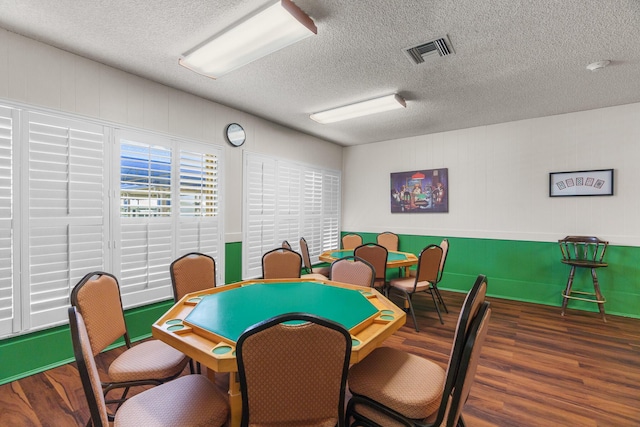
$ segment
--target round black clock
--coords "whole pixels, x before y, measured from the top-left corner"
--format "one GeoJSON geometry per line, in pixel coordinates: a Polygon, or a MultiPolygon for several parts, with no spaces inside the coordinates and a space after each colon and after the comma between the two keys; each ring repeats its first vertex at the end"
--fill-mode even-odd
{"type": "Polygon", "coordinates": [[[227,140],[232,146],[237,147],[243,145],[246,139],[246,135],[245,131],[242,126],[236,123],[232,123],[227,125],[225,129],[225,136],[227,140]]]}

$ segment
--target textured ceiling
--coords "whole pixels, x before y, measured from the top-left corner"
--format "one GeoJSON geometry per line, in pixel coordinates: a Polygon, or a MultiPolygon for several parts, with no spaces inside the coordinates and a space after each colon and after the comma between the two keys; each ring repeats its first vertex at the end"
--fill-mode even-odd
{"type": "Polygon", "coordinates": [[[315,21],[318,34],[212,81],[177,65],[179,55],[261,6],[266,0],[146,0],[76,1],[0,0],[0,27],[126,71],[342,145],[352,145],[616,105],[640,102],[640,2],[631,0],[400,0],[294,0],[315,21]],[[407,109],[325,125],[309,120],[310,113],[395,92],[407,99],[407,109]],[[447,35],[456,54],[417,65],[410,64],[402,49],[447,35]],[[595,73],[584,69],[588,63],[605,59],[612,61],[610,66],[595,73]]]}

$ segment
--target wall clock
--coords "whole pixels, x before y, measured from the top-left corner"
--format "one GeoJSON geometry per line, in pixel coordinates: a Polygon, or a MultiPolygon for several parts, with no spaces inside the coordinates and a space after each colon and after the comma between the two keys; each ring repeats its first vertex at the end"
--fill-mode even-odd
{"type": "Polygon", "coordinates": [[[225,129],[225,137],[230,144],[235,147],[239,147],[239,146],[243,145],[246,139],[246,135],[245,131],[242,126],[236,123],[232,123],[227,125],[225,129]]]}

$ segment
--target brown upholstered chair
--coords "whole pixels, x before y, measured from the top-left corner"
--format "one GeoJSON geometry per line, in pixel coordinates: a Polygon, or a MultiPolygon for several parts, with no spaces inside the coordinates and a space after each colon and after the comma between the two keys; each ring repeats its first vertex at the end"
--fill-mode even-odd
{"type": "Polygon", "coordinates": [[[265,253],[262,258],[262,263],[263,279],[276,279],[297,278],[301,278],[302,260],[301,255],[292,250],[284,248],[277,248],[265,253]]]}
{"type": "Polygon", "coordinates": [[[308,278],[327,279],[329,272],[329,267],[323,267],[313,268],[311,263],[308,245],[305,238],[301,236],[300,241],[300,248],[302,256],[304,267],[307,274],[302,275],[303,278],[308,278]]]}
{"type": "Polygon", "coordinates": [[[384,293],[387,294],[386,268],[388,253],[387,249],[380,245],[372,243],[369,243],[358,246],[354,251],[354,255],[369,262],[375,268],[375,273],[374,286],[384,293]]]}
{"type": "Polygon", "coordinates": [[[353,256],[349,256],[337,260],[332,263],[330,269],[330,280],[345,283],[368,287],[374,287],[375,269],[369,262],[361,258],[353,256]]]}
{"type": "Polygon", "coordinates": [[[344,426],[344,396],[352,342],[349,332],[340,324],[313,315],[301,313],[288,313],[273,318],[250,327],[239,337],[236,347],[240,387],[242,391],[242,426],[344,426]]]}
{"type": "Polygon", "coordinates": [[[119,286],[117,280],[113,275],[102,272],[93,272],[84,276],[73,289],[71,295],[71,304],[78,309],[84,318],[94,357],[122,336],[127,349],[114,360],[108,368],[108,378],[102,382],[104,395],[115,388],[125,388],[121,398],[107,401],[108,403],[125,401],[129,387],[140,385],[158,385],[179,376],[189,360],[185,355],[172,347],[158,340],[148,340],[132,346],[126,327],[119,286]]]}
{"type": "MultiPolygon", "coordinates": [[[[443,252],[442,258],[440,264],[436,281],[433,283],[433,287],[436,293],[436,296],[443,307],[446,313],[448,313],[448,309],[439,291],[438,285],[442,279],[445,266],[449,250],[449,242],[446,238],[441,241],[439,246],[442,248],[443,252]]],[[[418,270],[410,270],[410,276],[415,277],[418,270]]]]}
{"type": "Polygon", "coordinates": [[[287,240],[283,240],[281,247],[284,248],[291,250],[293,250],[290,244],[287,240]]]}
{"type": "Polygon", "coordinates": [[[378,244],[385,247],[389,251],[394,251],[394,252],[398,251],[399,243],[399,238],[397,234],[390,232],[384,232],[377,235],[377,240],[376,238],[378,244]]]}
{"type": "MultiPolygon", "coordinates": [[[[123,427],[154,426],[200,426],[204,425],[221,426],[226,423],[229,411],[227,397],[203,375],[187,375],[142,392],[129,399],[121,405],[115,416],[115,426],[123,427]]],[[[98,372],[94,358],[94,350],[82,315],[73,306],[68,309],[74,354],[91,416],[90,424],[94,427],[110,427],[109,418],[98,372]]]]}
{"type": "Polygon", "coordinates": [[[362,245],[363,241],[361,236],[357,234],[347,234],[343,236],[341,240],[342,244],[342,249],[349,250],[353,250],[358,246],[362,245]]]}
{"type": "Polygon", "coordinates": [[[427,292],[431,294],[437,312],[441,323],[444,324],[440,310],[439,305],[441,297],[437,289],[436,285],[439,269],[443,255],[443,251],[441,247],[437,245],[430,245],[421,251],[419,258],[417,273],[415,277],[404,277],[392,279],[389,283],[389,291],[395,290],[401,292],[405,299],[414,322],[414,327],[417,333],[418,327],[412,300],[415,293],[422,292],[427,292]]]}
{"type": "Polygon", "coordinates": [[[380,347],[376,349],[362,361],[351,368],[348,377],[348,383],[352,395],[347,410],[347,421],[355,420],[354,425],[378,425],[387,427],[400,426],[430,427],[441,426],[463,426],[461,410],[469,393],[482,344],[485,336],[490,315],[489,303],[485,301],[487,282],[485,276],[480,275],[467,295],[459,316],[448,365],[446,370],[439,365],[422,357],[389,347],[380,347]]]}
{"type": "MultiPolygon", "coordinates": [[[[186,294],[212,288],[216,286],[216,269],[215,260],[208,255],[196,252],[191,252],[173,261],[170,266],[170,273],[175,303],[186,294]]],[[[194,369],[193,360],[189,360],[190,369],[192,373],[201,373],[201,367],[199,362],[194,369]]]]}
{"type": "Polygon", "coordinates": [[[173,261],[170,267],[170,272],[172,283],[174,298],[176,302],[188,293],[199,291],[212,288],[216,286],[216,269],[215,260],[211,257],[201,253],[193,252],[185,255],[173,261]]]}

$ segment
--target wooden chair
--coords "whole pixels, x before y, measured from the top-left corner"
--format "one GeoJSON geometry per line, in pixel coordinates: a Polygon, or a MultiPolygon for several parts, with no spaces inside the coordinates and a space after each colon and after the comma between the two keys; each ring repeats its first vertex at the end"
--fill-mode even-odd
{"type": "Polygon", "coordinates": [[[170,272],[174,297],[174,301],[176,302],[188,293],[199,291],[212,288],[216,286],[216,267],[215,260],[208,255],[196,252],[192,252],[182,256],[172,262],[170,266],[170,272]]]}
{"type": "Polygon", "coordinates": [[[369,262],[361,258],[354,256],[348,256],[337,260],[332,263],[330,269],[330,280],[345,283],[368,287],[373,287],[375,278],[375,269],[369,262]]]}
{"type": "Polygon", "coordinates": [[[439,306],[440,298],[436,285],[438,278],[439,270],[443,256],[443,249],[437,245],[428,245],[420,254],[418,264],[417,272],[415,277],[404,277],[392,279],[389,284],[389,290],[396,290],[402,293],[405,298],[405,300],[413,319],[416,332],[418,332],[418,327],[412,300],[413,295],[419,292],[427,292],[431,294],[437,312],[441,323],[444,324],[439,306]]]}
{"type": "Polygon", "coordinates": [[[380,245],[372,243],[369,243],[358,246],[354,251],[354,255],[370,263],[374,267],[375,271],[374,287],[378,288],[382,292],[386,294],[387,293],[386,268],[388,253],[387,249],[380,245]]]}
{"type": "MultiPolygon", "coordinates": [[[[170,266],[170,273],[175,303],[186,294],[212,288],[216,286],[216,269],[215,260],[208,255],[196,252],[192,252],[182,256],[172,262],[170,266]]],[[[189,365],[192,373],[201,373],[201,367],[198,362],[194,369],[193,359],[189,359],[189,365]]]]}
{"type": "MultiPolygon", "coordinates": [[[[132,397],[122,404],[116,413],[114,419],[115,425],[119,427],[158,426],[199,426],[206,425],[221,426],[226,423],[229,411],[227,397],[203,375],[187,375],[142,392],[132,397]]],[[[88,403],[91,418],[89,424],[95,427],[110,427],[110,422],[98,372],[93,355],[95,354],[83,316],[72,306],[68,310],[73,349],[84,392],[88,403]]]]}
{"type": "Polygon", "coordinates": [[[236,349],[239,378],[242,392],[242,426],[344,426],[344,396],[352,342],[349,332],[340,324],[313,315],[301,313],[290,313],[275,317],[248,328],[238,339],[236,349]]]}
{"type": "Polygon", "coordinates": [[[362,245],[363,241],[361,236],[357,234],[347,234],[343,236],[341,240],[342,244],[342,249],[347,250],[353,250],[358,246],[362,245]]]}
{"type": "Polygon", "coordinates": [[[597,304],[601,315],[604,322],[606,322],[604,304],[606,300],[601,292],[596,272],[596,269],[606,267],[609,265],[603,261],[608,244],[609,243],[596,237],[588,236],[568,236],[558,241],[562,254],[562,258],[561,262],[571,267],[566,287],[562,294],[563,299],[561,315],[564,316],[568,301],[570,299],[580,300],[597,304]],[[573,282],[575,274],[577,268],[586,268],[590,269],[594,288],[594,292],[576,291],[572,290],[573,282]]]}
{"type": "Polygon", "coordinates": [[[351,368],[348,377],[348,383],[352,395],[347,408],[347,421],[353,420],[352,426],[388,426],[395,425],[422,427],[449,426],[465,426],[460,412],[470,391],[484,338],[486,334],[491,311],[489,304],[485,299],[487,284],[486,278],[481,275],[476,280],[472,288],[467,295],[459,316],[448,365],[446,371],[436,363],[416,355],[387,347],[381,347],[376,349],[362,361],[351,368]]]}
{"type": "Polygon", "coordinates": [[[324,279],[326,280],[329,274],[329,267],[319,267],[314,269],[311,263],[308,245],[305,238],[301,236],[300,241],[300,248],[303,260],[304,268],[307,274],[302,275],[303,278],[313,278],[324,279]]]}
{"type": "Polygon", "coordinates": [[[302,260],[301,255],[292,250],[284,248],[277,248],[265,253],[262,258],[262,270],[264,279],[276,279],[297,278],[301,278],[302,260]]]}
{"type": "Polygon", "coordinates": [[[127,330],[121,301],[120,290],[117,280],[113,275],[102,272],[92,272],[84,276],[71,292],[71,303],[83,316],[87,329],[94,358],[120,337],[124,338],[126,350],[112,362],[108,368],[108,379],[102,382],[104,395],[115,388],[125,388],[122,395],[119,399],[107,401],[109,403],[123,403],[130,387],[141,385],[158,385],[175,378],[180,375],[189,360],[185,355],[172,347],[158,340],[147,340],[132,347],[127,330]]]}
{"type": "Polygon", "coordinates": [[[384,232],[379,234],[378,233],[376,240],[378,244],[385,247],[389,251],[397,252],[399,245],[399,238],[397,234],[390,232],[384,232]]]}

